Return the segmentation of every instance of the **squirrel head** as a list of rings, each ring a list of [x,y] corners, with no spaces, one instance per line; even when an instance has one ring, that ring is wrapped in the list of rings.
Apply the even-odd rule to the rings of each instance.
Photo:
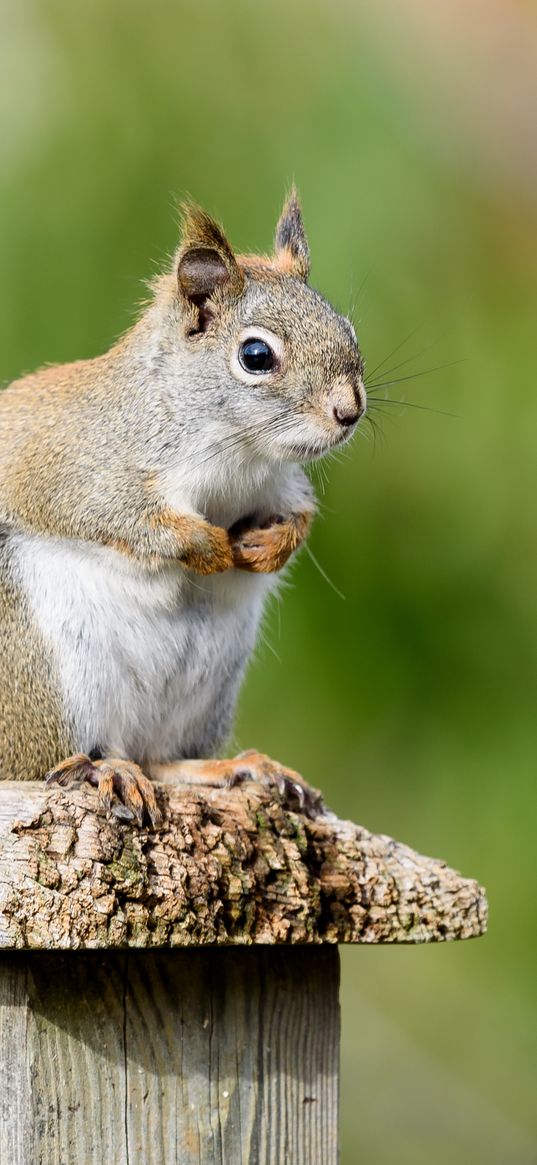
[[[309,250],[297,194],[293,188],[285,204],[276,229],[274,252],[271,257],[235,255],[221,227],[204,211],[191,203],[183,207],[183,233],[174,266],[175,325],[178,329],[182,364],[186,357],[193,380],[200,385],[200,407],[206,415],[227,421],[262,458],[307,463],[348,440],[366,406],[362,360],[352,324],[307,283],[310,269]]]

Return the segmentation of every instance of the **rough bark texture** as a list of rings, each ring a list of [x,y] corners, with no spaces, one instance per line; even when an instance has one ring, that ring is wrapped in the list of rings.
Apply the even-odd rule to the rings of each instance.
[[[164,828],[152,834],[98,813],[95,791],[87,787],[65,792],[36,783],[0,783],[0,949],[43,950],[140,947],[167,948],[225,944],[426,942],[474,937],[486,928],[486,899],[477,882],[461,878],[441,861],[420,856],[406,846],[329,815],[313,820],[285,807],[266,790],[252,783],[229,790],[160,786],[158,796],[166,817]]]

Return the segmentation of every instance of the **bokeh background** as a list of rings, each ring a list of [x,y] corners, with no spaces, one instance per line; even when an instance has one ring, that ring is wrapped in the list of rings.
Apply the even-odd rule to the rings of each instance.
[[[0,376],[5,380],[45,362],[99,353],[129,324],[149,278],[176,245],[176,200],[188,192],[219,216],[240,249],[268,249],[285,188],[294,177],[300,187],[314,261],[313,282],[355,320],[369,369],[384,361],[374,380],[413,376],[382,389],[387,399],[347,452],[315,473],[323,507],[310,544],[320,568],[304,552],[270,617],[241,701],[236,741],[270,751],[322,786],[333,809],[445,860],[487,885],[491,907],[490,935],[477,942],[444,947],[355,949],[343,952],[342,1163],[521,1165],[537,1161],[535,1042],[535,786],[537,652],[536,393],[537,156],[536,136],[537,12],[521,0],[363,0],[227,0],[227,4],[136,0],[2,0],[0,50]]]

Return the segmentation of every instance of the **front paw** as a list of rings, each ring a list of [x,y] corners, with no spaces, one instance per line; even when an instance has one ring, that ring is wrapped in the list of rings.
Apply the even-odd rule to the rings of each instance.
[[[286,517],[278,515],[272,517],[259,527],[242,529],[240,525],[230,531],[231,545],[234,566],[242,570],[259,573],[269,573],[280,571],[305,537],[311,520],[308,514],[293,514]]]

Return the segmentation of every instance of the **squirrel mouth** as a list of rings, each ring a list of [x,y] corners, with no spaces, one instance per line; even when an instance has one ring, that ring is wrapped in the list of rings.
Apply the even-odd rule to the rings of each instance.
[[[295,443],[287,448],[287,456],[291,459],[301,463],[318,460],[346,442],[352,437],[355,427],[350,430],[346,430],[340,434],[333,435],[327,440],[322,442],[318,441],[312,441],[301,443]]]

